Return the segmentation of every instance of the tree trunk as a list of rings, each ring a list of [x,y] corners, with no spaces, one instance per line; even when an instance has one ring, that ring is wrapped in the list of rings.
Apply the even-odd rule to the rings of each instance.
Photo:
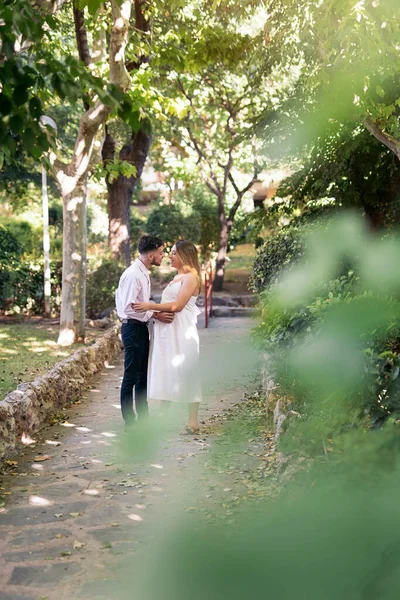
[[[223,290],[224,279],[225,271],[225,266],[227,254],[228,247],[229,233],[229,225],[227,220],[224,215],[220,215],[220,225],[219,238],[218,251],[216,265],[216,273],[214,278],[213,287],[213,291],[218,292]]]
[[[86,279],[86,179],[77,184],[72,192],[63,194],[63,239],[62,300],[58,345],[67,345],[84,340],[85,326]]]
[[[136,174],[129,178],[119,174],[117,178],[111,182],[108,175],[106,179],[107,189],[107,206],[109,222],[109,246],[115,259],[124,262],[128,267],[131,263],[130,242],[130,208],[132,201],[132,196],[138,180],[140,179],[149,150],[151,141],[151,135],[142,130],[136,133],[132,132],[131,141],[122,148],[119,154],[119,159],[126,161],[135,166]],[[106,167],[108,161],[114,160],[115,154],[115,143],[108,130],[102,152],[103,162]]]
[[[135,178],[129,178],[119,175],[118,178],[111,183],[107,180],[107,206],[109,222],[109,246],[113,256],[117,261],[121,261],[127,266],[131,264],[130,241],[130,206],[133,192],[136,182]]]

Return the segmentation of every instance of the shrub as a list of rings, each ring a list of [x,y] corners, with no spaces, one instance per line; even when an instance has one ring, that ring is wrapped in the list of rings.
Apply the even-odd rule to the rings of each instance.
[[[6,266],[19,261],[22,252],[22,248],[20,243],[15,235],[2,225],[0,225],[0,265],[4,265]]]
[[[168,205],[163,204],[154,208],[149,216],[147,224],[147,233],[161,237],[170,248],[177,239],[186,239],[195,244],[199,243],[201,235],[200,221],[198,213],[193,212],[186,217],[180,207],[172,204]]]
[[[44,306],[44,270],[43,263],[36,263],[33,262],[10,265],[0,264],[0,308],[4,310],[12,310],[18,313],[39,313],[43,312]],[[61,263],[52,261],[51,266],[51,276],[52,296],[53,308],[59,304],[59,297],[61,289]]]
[[[112,260],[105,260],[98,268],[88,273],[87,282],[87,291],[86,295],[87,301],[87,315],[91,318],[97,318],[103,312],[115,308],[115,292],[118,286],[119,280],[121,275],[125,269],[124,266]]]
[[[259,249],[254,263],[252,275],[250,279],[250,288],[257,293],[260,293],[277,280],[284,270],[289,268],[299,260],[303,254],[306,246],[301,234],[300,228],[292,227],[280,230],[268,238]]]
[[[34,259],[41,257],[42,253],[42,231],[38,228],[33,227],[29,221],[9,218],[2,220],[2,223],[7,232],[13,236],[17,240],[20,247],[20,254]]]
[[[203,257],[207,258],[210,252],[216,249],[218,242],[219,233],[218,218],[215,202],[208,197],[198,196],[193,203],[193,211],[197,216],[200,229],[200,236],[198,242],[201,249],[201,253]]]

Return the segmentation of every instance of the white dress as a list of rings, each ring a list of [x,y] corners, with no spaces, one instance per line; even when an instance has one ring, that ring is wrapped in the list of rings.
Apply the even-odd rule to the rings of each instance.
[[[201,401],[201,393],[199,355],[199,337],[197,329],[197,316],[201,312],[196,305],[197,296],[192,296],[183,310],[175,314],[174,322],[167,324],[155,320],[150,348],[148,372],[148,395],[150,400],[161,400],[190,403]],[[169,303],[176,300],[181,287],[182,280],[171,282],[165,289],[162,295],[161,303]]]

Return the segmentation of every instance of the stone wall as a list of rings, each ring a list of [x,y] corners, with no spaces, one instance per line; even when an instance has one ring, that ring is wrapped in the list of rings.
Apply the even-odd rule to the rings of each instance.
[[[72,403],[80,398],[85,388],[95,374],[103,368],[106,362],[111,360],[121,352],[121,343],[119,335],[119,327],[115,326],[104,334],[92,345],[78,350],[68,358],[58,363],[43,376],[38,378],[31,382],[18,385],[17,389],[6,396],[0,403],[0,459],[12,454],[18,446],[24,432],[31,435],[43,426],[50,415],[63,407]]]

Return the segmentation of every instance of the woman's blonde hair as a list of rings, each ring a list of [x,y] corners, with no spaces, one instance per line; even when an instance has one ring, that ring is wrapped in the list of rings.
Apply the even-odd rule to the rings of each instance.
[[[182,262],[184,270],[189,273],[189,272],[195,275],[198,281],[199,291],[201,290],[202,279],[201,276],[201,270],[198,257],[198,253],[195,245],[190,242],[186,240],[180,240],[175,243],[176,250]]]

